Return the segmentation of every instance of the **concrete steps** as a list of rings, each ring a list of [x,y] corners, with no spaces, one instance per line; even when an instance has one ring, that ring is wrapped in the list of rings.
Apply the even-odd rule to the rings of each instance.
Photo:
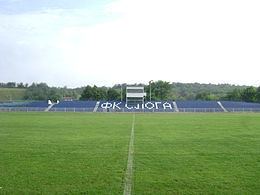
[[[217,102],[220,107],[221,107],[224,112],[228,112],[225,107],[224,107],[220,101]]]
[[[179,112],[179,110],[176,102],[174,101],[173,100],[173,104],[175,112]]]

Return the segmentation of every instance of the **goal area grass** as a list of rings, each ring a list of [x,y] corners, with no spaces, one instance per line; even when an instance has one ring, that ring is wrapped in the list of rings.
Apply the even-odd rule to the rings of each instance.
[[[128,156],[130,138],[133,122],[133,113],[33,113],[27,112],[7,113],[1,112],[0,117],[0,194],[123,194]],[[132,190],[133,194],[260,194],[260,113],[153,113],[147,114],[135,113]]]

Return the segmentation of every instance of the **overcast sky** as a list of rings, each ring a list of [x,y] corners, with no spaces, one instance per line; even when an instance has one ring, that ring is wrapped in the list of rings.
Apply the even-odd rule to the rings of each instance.
[[[117,83],[145,83],[151,80],[164,80],[173,82],[231,83],[260,86],[260,0],[134,0],[0,0],[0,82],[14,81],[19,82],[45,82],[52,86],[62,86],[75,87],[95,84],[99,86],[103,85],[110,86]]]

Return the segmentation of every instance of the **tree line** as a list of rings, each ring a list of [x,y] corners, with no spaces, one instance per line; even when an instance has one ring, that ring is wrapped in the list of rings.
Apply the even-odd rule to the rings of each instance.
[[[9,82],[5,83],[0,83],[0,88],[26,88],[30,85],[28,83],[24,83],[22,82],[18,83],[14,82]]]
[[[150,91],[151,93],[151,99],[154,100],[209,100],[226,100],[235,101],[256,102],[260,102],[260,87],[256,88],[257,87],[240,86],[225,84],[215,85],[217,84],[210,84],[188,83],[172,83],[164,81],[158,80],[160,81],[152,82],[150,85],[136,84],[136,86],[144,86],[146,94],[146,100],[150,100]],[[119,99],[125,100],[125,92],[126,84],[117,84],[111,88],[92,86],[87,86],[84,90],[81,96],[81,100],[121,100]]]
[[[227,94],[226,99],[227,100],[239,101],[252,102],[259,102],[260,104],[260,85],[258,88],[254,87],[251,86],[244,89],[235,89],[231,92]]]
[[[31,85],[26,89],[24,99],[27,100],[49,100],[49,99],[53,101],[62,100],[66,98],[73,99],[79,99],[81,92],[82,94],[82,89],[78,88],[74,89],[70,89],[66,87],[49,87],[46,83],[42,83],[36,84],[38,83],[34,83]]]
[[[172,83],[165,81],[159,80],[146,85],[140,83],[134,85],[139,86],[144,86],[147,95],[146,100],[150,100],[150,91],[151,93],[151,98],[153,101],[160,100],[228,100],[237,101],[256,102],[260,102],[260,87],[245,86],[241,86],[226,84],[218,84],[220,85],[212,84],[188,83]],[[127,84],[117,84],[112,87],[108,87],[104,86],[100,87],[87,85],[86,87],[73,88],[61,87],[51,87],[44,83],[33,83],[30,85],[22,83],[9,82],[7,83],[0,83],[0,88],[24,88],[25,90],[24,100],[46,100],[50,99],[55,101],[58,100],[68,99],[93,100],[125,100],[126,88]]]

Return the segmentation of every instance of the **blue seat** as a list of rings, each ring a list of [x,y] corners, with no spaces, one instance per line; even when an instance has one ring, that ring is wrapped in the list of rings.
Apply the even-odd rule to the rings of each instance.
[[[223,112],[223,110],[216,101],[201,101],[203,100],[192,101],[186,100],[188,101],[182,100],[184,101],[176,101],[176,103],[180,112]]]
[[[96,104],[96,101],[80,101],[77,100],[73,101],[62,101],[57,104],[56,104],[49,110],[52,111],[58,111],[65,112],[63,111],[82,112],[92,112]]]
[[[236,112],[234,111],[260,111],[260,103],[250,103],[246,102],[230,101],[221,101],[222,104],[227,110],[232,112],[232,111]]]
[[[1,102],[0,107],[22,107],[20,108],[25,107],[32,107],[37,108],[35,107],[40,108],[47,108],[48,106],[48,105],[47,101],[35,101],[33,102],[16,102],[6,103],[2,103]]]
[[[94,108],[96,104],[96,101],[81,101],[75,100],[77,101],[62,101],[58,104],[56,104],[52,107],[55,108]]]

